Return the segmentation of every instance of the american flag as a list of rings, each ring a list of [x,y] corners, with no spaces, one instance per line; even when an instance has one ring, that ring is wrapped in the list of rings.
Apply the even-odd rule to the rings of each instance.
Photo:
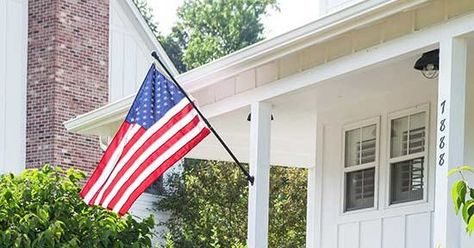
[[[176,85],[159,72],[153,64],[149,70],[141,87],[124,122],[120,127],[92,175],[84,186],[80,193],[85,202],[91,205],[100,205],[122,215],[126,213],[141,194],[168,169],[185,156],[188,152],[208,135],[210,131],[191,103]]]

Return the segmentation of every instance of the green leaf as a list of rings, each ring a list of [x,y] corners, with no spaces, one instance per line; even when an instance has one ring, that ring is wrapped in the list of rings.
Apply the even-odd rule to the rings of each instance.
[[[464,203],[466,194],[467,186],[465,182],[461,180],[456,182],[455,182],[451,190],[451,194],[456,214],[458,214],[461,206]]]
[[[447,176],[448,174],[448,177],[452,176],[454,173],[459,172],[459,168],[457,167],[455,168],[454,168],[450,170],[449,169]]]
[[[474,167],[468,166],[469,165],[466,165],[462,166],[458,169],[461,171],[468,171],[472,173],[474,173]]]
[[[466,229],[468,234],[471,235],[473,230],[474,230],[474,218],[470,218],[469,222]]]
[[[463,219],[466,224],[468,224],[470,219],[474,213],[474,200],[468,200],[464,205],[462,209],[462,213]]]

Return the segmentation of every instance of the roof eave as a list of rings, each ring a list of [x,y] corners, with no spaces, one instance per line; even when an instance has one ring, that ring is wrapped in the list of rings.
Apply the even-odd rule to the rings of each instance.
[[[177,80],[182,84],[185,89],[191,93],[225,78],[257,66],[315,44],[332,38],[347,31],[364,26],[381,19],[399,12],[414,8],[430,0],[393,0],[389,1],[379,0],[370,0],[335,13],[279,36],[258,43],[188,72],[177,76]],[[63,123],[70,132],[97,134],[95,130],[99,127],[121,120],[128,110],[133,100],[134,94],[127,97],[70,120]]]

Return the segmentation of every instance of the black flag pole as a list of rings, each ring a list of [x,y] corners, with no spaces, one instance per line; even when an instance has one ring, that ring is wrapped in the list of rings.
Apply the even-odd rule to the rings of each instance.
[[[208,120],[202,113],[186,92],[181,86],[170,72],[168,69],[161,60],[157,53],[154,50],[151,54],[152,57],[156,59],[167,74],[178,88],[190,102],[194,108],[210,130],[215,136],[228,153],[239,167],[242,172],[243,172],[247,179],[251,184],[252,186],[254,183],[254,177],[249,174],[249,173],[243,166],[227,145],[217,132],[213,127]]]

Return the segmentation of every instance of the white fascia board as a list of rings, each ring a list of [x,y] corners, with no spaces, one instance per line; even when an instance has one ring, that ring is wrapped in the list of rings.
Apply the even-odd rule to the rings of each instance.
[[[175,66],[163,48],[156,38],[143,17],[135,5],[131,0],[117,0],[122,7],[125,11],[131,18],[132,22],[137,29],[140,34],[148,44],[148,46],[153,48],[158,54],[173,76],[175,76],[179,74]]]
[[[118,121],[123,120],[135,98],[135,94],[134,94],[113,103],[111,103],[87,113],[80,115],[73,119],[67,121],[63,123],[65,127],[68,131],[83,134],[99,134],[92,131],[96,128],[110,124]]]
[[[396,13],[409,10],[421,5],[430,0],[368,0],[323,17],[313,22],[290,31],[274,38],[262,41],[247,47],[202,66],[182,74],[177,77],[178,80],[187,90],[192,91],[206,87],[218,81],[255,67],[262,65],[276,59],[313,45],[330,39],[345,32],[359,28]]]

